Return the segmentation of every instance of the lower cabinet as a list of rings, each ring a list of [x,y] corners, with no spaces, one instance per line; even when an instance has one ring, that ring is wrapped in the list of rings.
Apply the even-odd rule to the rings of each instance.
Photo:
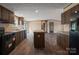
[[[15,32],[13,35],[12,33],[10,34],[4,35],[0,37],[0,55],[8,55],[12,50],[16,48],[16,46],[22,42],[26,37],[26,31],[18,31],[20,32]]]
[[[5,35],[1,37],[1,41],[0,44],[1,42],[0,49],[1,47],[0,54],[2,55],[6,55],[10,53],[15,47],[16,46],[15,43],[15,35],[13,34],[7,34],[9,35]]]
[[[67,50],[69,47],[69,39],[68,35],[64,34],[60,34],[60,32],[57,37],[57,45],[65,50]]]
[[[25,38],[26,40],[26,31],[24,30],[25,31],[16,32],[16,36],[15,34],[16,38],[15,44],[17,45],[21,43]]]
[[[38,49],[42,49],[45,48],[45,36],[44,32],[34,32],[34,47]]]

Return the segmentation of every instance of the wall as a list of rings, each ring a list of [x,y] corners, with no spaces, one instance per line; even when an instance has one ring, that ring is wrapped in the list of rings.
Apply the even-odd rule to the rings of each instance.
[[[60,21],[56,21],[52,19],[48,21],[48,34],[49,32],[49,22],[54,22],[54,33],[58,33],[58,32],[62,31],[62,26]]]
[[[67,32],[69,31],[69,25],[67,24],[63,25],[62,26],[61,21],[51,20],[53,19],[49,20],[48,19],[47,25],[48,29],[47,27],[47,31],[49,34],[49,22],[54,22],[54,33],[58,33],[62,31]],[[29,26],[28,24],[29,28],[29,32],[32,33],[37,30],[41,30],[41,21],[29,21]]]
[[[31,33],[37,30],[41,30],[41,21],[30,21],[29,24],[29,32]]]
[[[69,24],[66,24],[62,25],[62,31],[67,32],[69,32],[70,26],[69,28]]]
[[[61,22],[54,22],[54,33],[58,33],[62,31],[62,27]]]

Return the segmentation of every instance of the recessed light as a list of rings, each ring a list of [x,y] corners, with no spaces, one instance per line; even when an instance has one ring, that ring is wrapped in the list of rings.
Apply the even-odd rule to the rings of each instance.
[[[35,9],[35,13],[38,13],[40,11],[36,10]]]
[[[77,11],[74,12],[77,13]]]

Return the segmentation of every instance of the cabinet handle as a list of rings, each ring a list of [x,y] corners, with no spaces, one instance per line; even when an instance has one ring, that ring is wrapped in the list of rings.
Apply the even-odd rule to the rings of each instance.
[[[13,38],[13,41],[15,41],[15,38]]]
[[[8,45],[9,49],[12,45],[12,43],[11,43]]]

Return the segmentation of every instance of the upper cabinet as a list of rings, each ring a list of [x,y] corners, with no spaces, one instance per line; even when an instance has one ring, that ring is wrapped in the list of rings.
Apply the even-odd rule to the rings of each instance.
[[[13,12],[9,12],[9,17],[10,23],[12,23],[13,25],[14,21],[14,13]]]
[[[61,14],[61,23],[64,24],[69,24],[70,23],[71,13],[70,15],[71,11],[69,10]]]
[[[9,19],[8,10],[7,9],[2,7],[1,10],[2,11],[1,16],[2,14],[1,19],[6,21],[7,22],[9,21],[8,17]]]
[[[79,12],[79,4],[75,6],[61,14],[61,23],[64,24],[70,24],[70,21],[72,14],[77,12],[78,10]]]
[[[77,5],[72,8],[71,9],[71,14],[77,12],[75,11],[79,11],[79,4]]]
[[[14,24],[14,13],[6,8],[2,6],[0,6],[0,22],[3,23],[9,23]]]
[[[24,25],[24,17],[18,17],[18,24],[20,25]]]

